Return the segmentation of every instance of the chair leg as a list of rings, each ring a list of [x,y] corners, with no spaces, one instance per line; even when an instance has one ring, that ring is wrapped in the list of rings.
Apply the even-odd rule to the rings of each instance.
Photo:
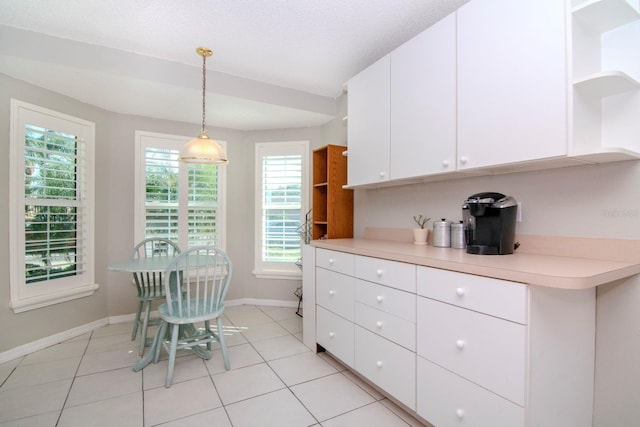
[[[146,344],[147,331],[151,310],[151,301],[145,301],[145,316],[143,322],[142,329],[140,332],[141,337],[139,349],[139,355],[143,355]]]
[[[209,334],[209,339],[211,338],[212,332],[211,334],[210,321],[208,320],[207,319],[204,323],[205,327],[205,331]],[[212,346],[211,343],[211,341],[206,342],[207,350],[209,350],[210,351]]]
[[[225,369],[228,370],[230,369],[230,364],[227,352],[227,348],[226,345],[221,317],[217,317],[216,321],[217,325],[218,333],[218,337],[221,347],[224,363]]]
[[[138,301],[137,309],[132,332],[131,340],[134,341],[137,335],[137,331],[139,326],[141,313],[142,309],[143,303],[142,301]]]
[[[172,331],[171,342],[169,352],[169,358],[167,370],[167,375],[165,387],[169,388],[172,384],[174,367],[178,338],[179,332],[179,324],[171,324],[171,333]]]
[[[153,362],[154,364],[158,363],[159,358],[165,337],[167,333],[168,324],[163,320],[161,320],[160,324],[155,336],[151,351],[153,351],[154,357]]]

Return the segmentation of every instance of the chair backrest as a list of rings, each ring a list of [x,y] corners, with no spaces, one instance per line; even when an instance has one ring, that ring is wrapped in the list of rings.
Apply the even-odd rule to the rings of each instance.
[[[170,240],[165,238],[148,238],[135,245],[130,255],[130,259],[155,258],[163,257],[172,258],[178,256],[181,251],[177,244]],[[162,295],[163,285],[162,280],[163,272],[141,272],[132,274],[138,291],[138,296]]]
[[[232,262],[225,252],[214,246],[198,246],[183,252],[173,260],[165,271],[164,278],[165,291],[169,315],[184,318],[203,318],[216,313],[221,313],[224,308],[224,301],[232,275]],[[177,282],[181,282],[182,292],[176,292]]]

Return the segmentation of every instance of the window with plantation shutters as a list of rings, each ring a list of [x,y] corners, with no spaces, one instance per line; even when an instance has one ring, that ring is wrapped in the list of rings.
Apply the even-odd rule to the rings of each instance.
[[[11,188],[12,192],[10,214],[11,230],[10,239],[12,248],[10,261],[11,269],[11,305],[15,312],[19,312],[90,295],[97,289],[94,279],[94,249],[93,180],[94,158],[94,124],[86,121],[12,99],[11,106]]]
[[[179,150],[190,137],[160,134],[140,131],[136,133],[136,189],[135,230],[136,242],[151,237],[163,237],[177,242],[182,249],[203,245],[214,245],[224,249],[225,244],[224,207],[223,199],[225,166],[216,165],[183,164],[178,161]],[[218,142],[224,146],[224,142]]]
[[[301,258],[301,239],[299,228],[307,210],[308,178],[308,141],[300,142],[266,143],[256,144],[256,234],[257,238],[255,275],[260,276],[300,277],[300,270],[296,264]]]

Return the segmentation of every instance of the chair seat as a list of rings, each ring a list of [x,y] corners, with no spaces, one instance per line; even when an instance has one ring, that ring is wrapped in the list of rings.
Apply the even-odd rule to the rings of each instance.
[[[180,311],[179,303],[175,302],[172,303],[172,309],[170,314],[168,303],[161,304],[158,308],[158,311],[162,319],[169,323],[178,324],[184,324],[195,323],[214,319],[223,314],[224,306],[217,307],[215,310],[209,310],[204,307],[204,301],[193,299],[190,302],[186,301],[182,301],[182,316],[178,315]]]

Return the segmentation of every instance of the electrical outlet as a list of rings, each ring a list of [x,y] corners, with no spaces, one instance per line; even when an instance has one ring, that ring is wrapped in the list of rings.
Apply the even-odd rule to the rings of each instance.
[[[517,207],[516,222],[522,222],[522,202],[517,202]]]

